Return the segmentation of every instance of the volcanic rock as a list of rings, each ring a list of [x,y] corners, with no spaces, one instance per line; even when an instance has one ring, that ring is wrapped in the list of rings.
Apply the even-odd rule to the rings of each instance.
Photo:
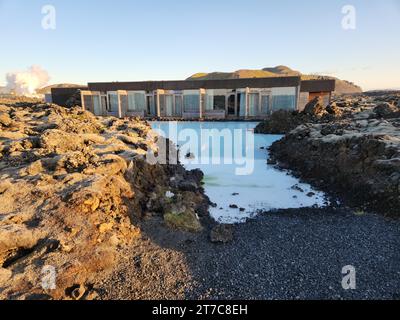
[[[140,227],[132,222],[141,220],[148,211],[159,217],[166,217],[167,224],[175,228],[196,232],[202,230],[202,225],[196,213],[206,215],[209,202],[201,185],[202,173],[198,171],[188,172],[181,165],[152,163],[146,158],[165,152],[162,148],[164,140],[156,135],[146,122],[135,119],[97,118],[92,114],[77,108],[64,108],[57,105],[37,102],[8,101],[0,107],[0,298],[26,299],[45,295],[52,299],[81,299],[88,287],[111,272],[127,247],[141,235]],[[46,292],[36,284],[43,266],[53,266],[57,272],[57,289]],[[168,191],[174,194],[173,199],[166,197]]]
[[[360,101],[353,97],[350,101],[358,101],[357,104],[352,104],[352,108],[359,112],[353,112],[351,116],[333,122],[302,125],[289,132],[283,139],[273,144],[270,149],[271,155],[287,168],[294,170],[304,180],[330,191],[334,191],[351,205],[366,207],[384,214],[399,215],[400,199],[400,174],[400,117],[395,115],[386,119],[380,119],[393,114],[394,106],[388,102],[374,106],[374,99],[381,100],[395,100],[391,97],[383,96]],[[358,116],[365,113],[369,114],[367,118]],[[373,109],[375,117],[370,116]]]
[[[231,225],[221,224],[216,226],[211,230],[210,234],[210,238],[211,242],[216,243],[228,243],[232,241],[233,241],[233,226]]]

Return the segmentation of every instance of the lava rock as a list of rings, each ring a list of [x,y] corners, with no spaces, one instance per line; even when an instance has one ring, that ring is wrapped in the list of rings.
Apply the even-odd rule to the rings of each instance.
[[[216,226],[211,230],[210,234],[210,238],[211,242],[216,243],[228,243],[232,241],[233,241],[233,225],[222,224]]]
[[[322,98],[320,97],[316,97],[307,104],[304,109],[304,113],[309,115],[316,116],[321,116],[323,115],[325,111],[325,107],[324,107]]]
[[[384,102],[375,107],[373,111],[378,117],[383,118],[389,116],[398,110],[392,105],[390,103]]]

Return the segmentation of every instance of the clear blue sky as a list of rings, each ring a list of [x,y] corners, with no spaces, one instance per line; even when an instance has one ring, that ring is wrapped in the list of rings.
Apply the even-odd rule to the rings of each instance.
[[[0,86],[3,82],[7,72],[25,69],[33,64],[40,65],[50,73],[52,83],[68,82],[75,83],[85,83],[89,81],[111,81],[165,79],[183,79],[196,72],[229,71],[246,68],[254,69],[283,64],[306,73],[322,73],[334,75],[360,84],[365,89],[400,87],[400,0],[305,0],[301,1],[291,0],[197,0],[144,0],[140,1],[98,0],[69,1],[47,0],[0,0],[0,35],[1,39]],[[57,26],[55,30],[45,30],[41,28],[42,6],[51,3],[56,9]],[[357,24],[355,30],[343,30],[341,23],[343,15],[341,11],[345,4],[352,4],[357,10]]]

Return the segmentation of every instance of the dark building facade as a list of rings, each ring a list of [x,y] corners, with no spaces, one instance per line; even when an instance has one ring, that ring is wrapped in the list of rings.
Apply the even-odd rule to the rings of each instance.
[[[88,86],[81,86],[83,87],[78,87],[58,88],[52,88],[51,91],[51,101],[56,104],[63,106],[65,106],[66,103],[70,97],[84,90],[88,90]]]

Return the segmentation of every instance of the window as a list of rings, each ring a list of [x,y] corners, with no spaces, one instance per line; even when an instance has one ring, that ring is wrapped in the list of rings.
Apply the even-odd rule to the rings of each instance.
[[[102,110],[108,110],[108,102],[107,95],[101,95],[101,106]]]
[[[272,97],[272,111],[283,110],[295,110],[295,95],[278,95]]]
[[[259,106],[259,94],[257,93],[250,93],[249,96],[249,116],[255,116],[258,114]]]
[[[108,94],[109,98],[109,106],[108,111],[111,112],[118,112],[119,107],[119,103],[118,94],[116,93],[110,93]]]
[[[102,113],[102,111],[100,101],[100,96],[98,95],[94,95],[92,96],[93,100],[94,114],[97,115],[101,115]]]
[[[183,100],[182,96],[178,95],[180,96],[175,96],[175,115],[180,116],[182,114],[183,104]]]
[[[199,109],[200,105],[199,106],[200,100],[199,102],[200,97],[199,94],[186,94],[183,96],[184,104],[184,111],[186,112],[195,113],[199,113]]]
[[[206,94],[204,98],[205,104],[205,111],[221,110],[225,111],[226,102],[226,98],[224,94],[221,94],[220,90],[213,90],[211,89],[206,91]],[[220,94],[215,94],[215,93],[219,93]]]
[[[146,105],[145,94],[140,92],[129,92],[128,95],[128,110],[131,111],[143,111],[146,109]]]
[[[238,101],[239,115],[243,117],[245,116],[246,109],[245,111],[246,105],[246,93],[239,93],[238,96]]]
[[[213,110],[214,102],[214,96],[211,90],[207,90],[207,92],[205,96],[205,111],[209,111]]]
[[[93,99],[91,93],[90,95],[86,94],[84,95],[83,96],[85,109],[89,111],[93,112]]]
[[[158,98],[156,100],[158,101],[159,105],[159,110],[160,114],[158,115],[163,116],[167,115],[166,114],[165,109],[165,95],[163,94],[158,94]]]
[[[172,116],[173,114],[173,96],[171,95],[164,95],[165,99],[164,99],[166,115],[168,116]]]
[[[214,99],[213,110],[225,110],[226,100],[225,96],[223,95],[216,95],[218,96],[214,96]]]
[[[267,95],[263,95],[261,99],[261,113],[265,114],[270,113],[270,96]]]

